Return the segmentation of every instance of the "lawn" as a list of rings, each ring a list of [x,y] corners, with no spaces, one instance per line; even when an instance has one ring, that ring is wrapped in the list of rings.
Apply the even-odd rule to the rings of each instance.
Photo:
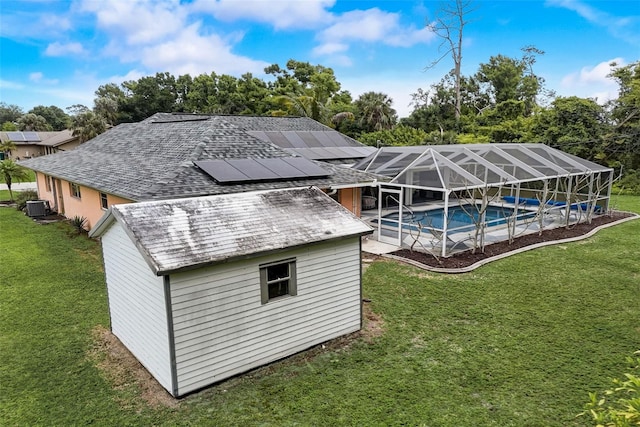
[[[530,251],[485,266],[469,274],[445,275],[429,273],[407,265],[384,261],[374,262],[364,273],[364,293],[372,310],[383,319],[384,334],[370,342],[359,338],[346,347],[315,350],[225,382],[183,399],[177,407],[148,406],[134,384],[113,387],[88,354],[93,345],[92,331],[99,325],[108,326],[107,301],[98,244],[60,224],[38,225],[12,208],[0,208],[0,420],[7,425],[64,425],[79,424],[116,425],[362,425],[495,426],[557,426],[590,425],[588,418],[575,418],[588,398],[588,392],[610,388],[610,378],[622,376],[626,369],[625,358],[640,347],[640,219],[601,231],[589,240]],[[619,208],[640,212],[640,197],[619,197]]]

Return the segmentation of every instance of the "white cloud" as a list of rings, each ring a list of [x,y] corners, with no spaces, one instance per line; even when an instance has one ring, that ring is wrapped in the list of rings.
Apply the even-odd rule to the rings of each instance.
[[[316,47],[311,51],[315,55],[327,55],[345,51],[348,50],[349,45],[342,43],[326,43],[326,44]]]
[[[618,65],[616,66],[625,65],[624,59],[620,58],[616,58],[602,62],[594,66],[585,66],[580,71],[569,74],[562,79],[562,85],[568,87],[583,86],[597,84],[608,84],[615,85],[615,82],[611,79],[607,77],[615,67],[611,67],[611,63],[615,63]]]
[[[80,7],[80,11],[95,13],[98,27],[108,32],[112,37],[124,40],[127,45],[135,45],[149,43],[160,40],[179,31],[186,23],[187,12],[186,7],[182,6],[179,0],[161,0],[157,1],[145,0],[104,0],[100,1],[90,0],[84,0]]]
[[[332,15],[327,10],[335,4],[335,0],[242,0],[195,0],[191,8],[195,11],[210,13],[217,19],[224,21],[230,21],[245,20],[269,24],[278,29],[288,29],[292,28],[303,29],[316,28],[323,25],[332,20]]]
[[[432,40],[434,36],[426,27],[418,29],[413,25],[405,27],[400,22],[400,14],[387,12],[376,8],[365,10],[356,10],[347,12],[336,18],[336,22],[321,32],[318,37],[326,43],[334,43],[349,40],[372,42],[379,42],[389,45],[407,47],[415,44]]]
[[[58,42],[55,42],[48,45],[45,51],[45,55],[50,56],[54,56],[83,55],[85,51],[82,44],[75,42],[63,44]]]
[[[340,52],[345,52],[349,42],[379,43],[397,47],[409,47],[419,43],[427,43],[434,39],[434,35],[427,27],[418,28],[413,25],[406,26],[400,23],[400,14],[383,11],[377,8],[365,10],[356,10],[345,13],[335,18],[334,23],[319,33],[317,37],[322,43],[313,49],[313,53],[319,55],[330,55],[338,51],[335,47],[340,47]]]
[[[635,45],[640,45],[640,17],[636,16],[618,17],[601,10],[593,7],[579,0],[547,0],[545,5],[564,8],[575,12],[580,16],[589,22],[597,26],[604,27],[615,37]]]
[[[41,84],[54,85],[59,83],[59,80],[55,79],[47,79],[45,78],[43,73],[41,72],[33,72],[29,74],[29,80],[35,83]]]
[[[0,88],[10,90],[8,89],[15,90],[20,90],[24,88],[23,84],[10,81],[6,80],[0,79]]]
[[[264,68],[270,63],[251,59],[247,57],[236,55],[231,52],[231,46],[218,36],[214,34],[205,36],[199,34],[200,25],[196,23],[187,27],[171,40],[157,45],[145,47],[141,53],[142,64],[151,69],[166,71],[176,75],[183,74],[197,75],[203,73],[208,73],[215,69],[217,73],[238,74],[247,72],[262,73]]]
[[[616,82],[607,76],[618,66],[624,66],[625,62],[623,58],[612,58],[614,59],[602,62],[594,66],[585,66],[579,71],[564,76],[561,81],[561,93],[571,93],[572,95],[597,99],[601,103],[617,97],[618,86]],[[611,66],[612,62],[616,64],[616,67]]]

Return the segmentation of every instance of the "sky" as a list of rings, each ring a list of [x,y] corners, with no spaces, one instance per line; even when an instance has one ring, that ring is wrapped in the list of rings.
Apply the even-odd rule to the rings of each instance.
[[[343,90],[349,90],[354,98],[367,91],[382,92],[390,96],[400,118],[411,113],[411,94],[441,80],[454,65],[441,45],[443,41],[427,29],[446,3],[434,1],[386,0],[382,1],[330,0],[0,0],[0,102],[21,106],[25,112],[37,105],[67,107],[79,103],[93,108],[94,92],[100,85],[138,79],[159,72],[196,75],[213,72],[238,76],[250,71],[255,77],[269,80],[263,69],[270,64],[284,66],[289,59],[332,67]],[[534,46],[544,52],[534,65],[534,72],[545,79],[547,88],[562,96],[592,97],[601,103],[616,96],[617,84],[606,76],[611,72],[610,64],[626,65],[640,60],[640,0],[471,0],[473,11],[467,15],[463,35],[462,71],[464,75],[475,75],[480,64],[499,54],[521,59],[523,46]],[[444,55],[435,67],[426,67]]]

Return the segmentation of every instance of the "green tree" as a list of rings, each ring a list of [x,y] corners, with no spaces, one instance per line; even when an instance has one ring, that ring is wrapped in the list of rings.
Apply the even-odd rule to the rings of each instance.
[[[127,81],[122,84],[126,97],[126,101],[118,108],[130,119],[135,122],[143,120],[158,112],[170,112],[175,111],[178,97],[176,89],[176,80],[174,76],[167,72],[163,73],[158,73],[154,76],[149,76],[143,77],[135,81]]]
[[[4,102],[0,102],[0,123],[10,122],[11,123],[16,123],[20,117],[24,115],[22,108],[16,105],[12,104],[7,104]]]
[[[365,144],[376,147],[381,145],[392,146],[410,146],[426,144],[429,140],[429,136],[425,131],[401,125],[397,125],[393,129],[381,130],[362,134],[359,138],[359,141]]]
[[[10,140],[6,140],[4,141],[0,140],[0,152],[3,153],[5,158],[9,157],[10,152],[16,149],[16,143]]]
[[[52,105],[48,107],[40,105],[33,108],[28,112],[43,117],[52,130],[57,131],[64,130],[68,128],[70,119],[69,115],[64,112],[61,108]]]
[[[113,83],[107,83],[109,84],[102,85],[94,92],[95,96],[94,101],[94,112],[103,117],[108,124],[112,125],[116,125],[120,123],[128,122],[132,121],[131,117],[124,112],[122,108],[126,103],[126,96],[124,91],[117,85]]]
[[[573,97],[559,97],[553,101],[550,107],[539,112],[533,119],[530,140],[534,142],[541,142],[575,155],[591,160],[597,160],[601,152],[602,138],[608,129],[605,123],[605,111],[595,100],[571,96]]]
[[[335,96],[340,97],[340,84],[337,80],[332,69],[319,65],[313,65],[307,62],[289,60],[286,65],[286,69],[281,69],[276,63],[264,69],[266,73],[274,75],[276,79],[270,86],[276,108],[270,112],[274,115],[283,115],[290,114],[308,117],[326,124],[331,124],[331,119],[336,113],[332,106]]]
[[[28,170],[22,166],[18,164],[11,159],[6,159],[0,162],[0,176],[2,176],[8,188],[10,196],[10,201],[14,201],[12,190],[12,183],[15,181],[23,181],[29,178]]]
[[[3,123],[2,122],[1,130],[4,131],[17,131],[18,129],[18,128],[16,124],[12,122],[7,121]]]
[[[49,125],[44,117],[32,113],[28,113],[18,119],[17,125],[19,130],[24,131],[48,131],[52,130],[51,126]]]
[[[82,143],[94,138],[102,133],[106,130],[107,125],[104,119],[91,111],[86,111],[72,117],[71,123],[72,135],[79,137],[80,143]]]
[[[356,116],[360,124],[366,132],[371,132],[381,130],[390,129],[397,123],[397,116],[396,112],[392,107],[393,100],[387,95],[383,93],[371,91],[361,94],[355,102],[357,112]]]
[[[606,143],[605,150],[608,155],[625,163],[628,168],[640,170],[640,60],[624,67],[616,68],[609,76],[619,84],[619,93],[617,99],[610,102],[608,106],[610,110],[613,127],[612,132],[606,136]]]

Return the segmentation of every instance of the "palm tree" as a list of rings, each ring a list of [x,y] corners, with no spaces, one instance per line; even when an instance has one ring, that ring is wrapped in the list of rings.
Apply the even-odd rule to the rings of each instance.
[[[74,136],[78,136],[81,144],[101,134],[106,130],[107,126],[105,119],[91,111],[85,111],[73,116],[71,124],[72,134]]]
[[[10,140],[5,140],[7,141],[0,141],[0,153],[2,153],[6,155],[1,159],[0,160],[4,160],[4,158],[8,158],[8,154],[13,150],[17,148],[15,143],[14,142]]]
[[[395,125],[397,118],[396,112],[391,106],[393,102],[389,96],[380,92],[366,92],[359,97],[355,102],[359,114],[359,123],[369,132],[390,129]]]
[[[11,187],[14,180],[23,181],[29,178],[28,170],[11,159],[7,159],[0,162],[0,176],[2,176],[8,188],[10,196],[10,201],[14,201]]]

